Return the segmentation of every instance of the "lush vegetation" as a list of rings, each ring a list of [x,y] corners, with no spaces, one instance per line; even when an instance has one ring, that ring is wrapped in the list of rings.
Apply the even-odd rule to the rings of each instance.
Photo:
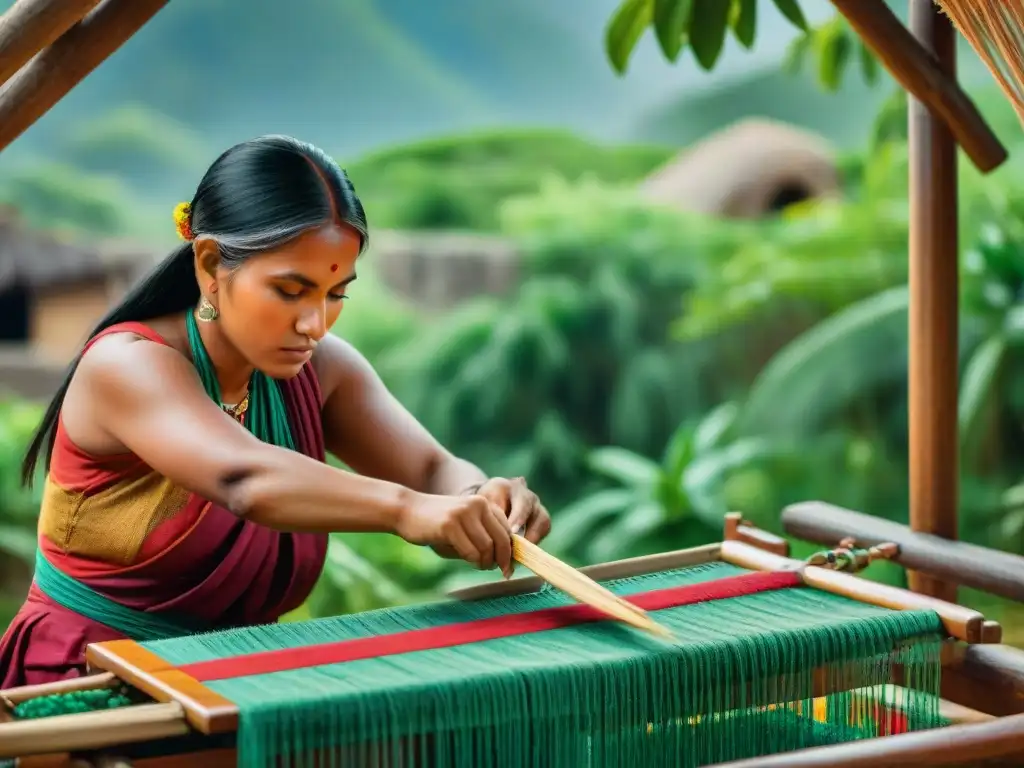
[[[515,296],[471,303],[376,347],[374,361],[406,404],[452,447],[495,473],[527,474],[555,512],[550,548],[577,564],[714,540],[726,509],[740,509],[761,525],[778,530],[778,512],[786,503],[815,497],[903,522],[907,517],[906,143],[894,117],[904,105],[895,97],[884,104],[866,155],[844,160],[848,197],[842,202],[796,206],[777,219],[743,223],[711,221],[647,206],[625,185],[584,179],[574,182],[550,179],[536,191],[503,199],[495,212],[497,229],[520,244],[526,274]],[[1024,193],[1016,160],[988,178],[961,167],[962,307],[962,532],[968,540],[1024,553],[1024,452],[1018,429],[1024,398],[1016,374],[1022,364],[1019,315],[1024,277]],[[474,579],[477,575],[382,538],[340,537],[334,567],[311,608],[316,611],[410,599]],[[366,330],[355,313],[378,301],[377,291],[355,295],[336,331],[357,340]],[[1008,110],[983,94],[980,100],[1009,143],[1024,148]],[[876,577],[900,581],[899,570],[879,568]]]

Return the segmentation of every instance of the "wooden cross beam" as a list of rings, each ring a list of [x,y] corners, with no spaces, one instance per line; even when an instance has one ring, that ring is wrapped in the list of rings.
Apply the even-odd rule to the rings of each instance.
[[[5,83],[40,51],[51,45],[74,25],[80,21],[98,4],[100,0],[18,0],[0,19],[0,86]]]
[[[945,60],[937,56],[930,43],[908,29],[882,0],[831,0],[835,7],[905,90],[941,119],[976,167],[983,172],[989,172],[1002,164],[1008,157],[1006,150],[970,99],[957,83],[955,73],[949,72]],[[936,7],[934,15],[940,14]]]
[[[19,0],[0,20],[0,108],[0,150],[4,149],[23,133],[136,32],[166,4],[166,0],[62,0]],[[17,64],[16,74],[6,72]],[[45,17],[43,11],[53,14]]]

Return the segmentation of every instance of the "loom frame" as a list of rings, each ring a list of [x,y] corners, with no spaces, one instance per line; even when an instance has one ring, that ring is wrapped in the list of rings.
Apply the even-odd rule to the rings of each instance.
[[[91,645],[87,650],[90,676],[48,685],[30,686],[0,692],[0,721],[4,707],[41,695],[127,683],[153,701],[106,712],[61,716],[13,724],[0,722],[0,759],[19,751],[17,768],[190,768],[198,762],[210,768],[235,766],[233,736],[239,719],[233,704],[132,641],[119,640]],[[616,579],[720,561],[752,570],[799,570],[806,585],[891,609],[934,609],[942,619],[950,640],[943,649],[943,697],[947,697],[945,679],[952,674],[954,694],[966,683],[987,692],[993,679],[1015,678],[1015,671],[1024,672],[1024,652],[1018,658],[1000,653],[1001,628],[976,611],[914,592],[868,581],[856,575],[808,565],[789,556],[789,541],[755,527],[734,513],[727,517],[723,542],[590,566],[580,570],[596,580]],[[890,749],[896,759],[913,766],[904,755],[941,753],[944,758],[955,757],[966,747],[949,748],[950,739],[969,746],[968,762],[947,765],[974,765],[978,756],[1024,758],[1024,745],[1008,745],[1007,732],[1024,734],[1024,686],[1010,688],[1021,699],[1014,712],[973,707],[950,697],[941,701],[941,713],[954,725],[932,731],[873,739],[839,746],[783,754],[784,762],[764,765],[858,767],[869,753],[884,766]],[[537,576],[524,576],[454,591],[448,596],[457,600],[476,600],[530,593],[541,588],[545,582]],[[886,687],[879,702],[898,711],[900,704],[899,685]],[[138,758],[131,755],[146,742],[150,746],[166,745],[167,753]],[[995,654],[970,657],[971,649],[996,650]],[[760,759],[727,764],[736,766],[761,765]],[[819,683],[815,696],[834,692]],[[847,688],[859,688],[854,680]]]

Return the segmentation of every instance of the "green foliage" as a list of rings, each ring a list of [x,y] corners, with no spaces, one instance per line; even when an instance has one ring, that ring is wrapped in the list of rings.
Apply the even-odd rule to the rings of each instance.
[[[504,199],[537,192],[545,178],[558,177],[574,181],[589,176],[610,183],[638,181],[671,157],[673,150],[667,147],[641,146],[605,147],[560,131],[521,131],[480,134],[417,142],[367,156],[345,166],[363,200],[373,227],[417,230],[442,229],[493,230],[498,227],[497,214]]]
[[[34,561],[36,546],[36,524],[41,496],[39,484],[30,489],[23,488],[20,481],[21,458],[42,415],[42,407],[0,396],[0,627],[5,627],[19,609],[24,596],[24,589]]]
[[[0,552],[31,564],[35,553],[35,526],[41,494],[38,485],[32,489],[25,489],[20,483],[20,468],[21,460],[30,438],[42,416],[42,409],[35,405],[9,399],[0,399]]]
[[[736,245],[718,270],[703,279],[691,295],[677,329],[683,338],[703,338],[730,328],[751,327],[781,315],[797,313],[815,320],[862,298],[906,280],[907,209],[900,196],[905,195],[906,154],[903,145],[889,145],[879,150],[852,184],[858,198],[846,201],[819,201],[795,206],[780,219],[735,228]]]
[[[120,106],[93,120],[78,126],[64,140],[69,162],[90,170],[117,170],[129,176],[139,164],[152,165],[165,173],[177,164],[194,166],[205,153],[205,148],[186,127],[140,105]]]
[[[613,483],[584,497],[558,511],[557,524],[546,546],[587,563],[601,562],[668,549],[702,545],[720,538],[727,506],[726,487],[730,479],[786,452],[791,448],[766,438],[735,438],[731,430],[738,410],[734,403],[724,403],[702,418],[682,423],[671,436],[660,462],[625,449],[611,446],[593,449],[586,458],[589,470]]]
[[[647,453],[658,452],[681,417],[708,402],[706,374],[700,361],[708,350],[675,343],[666,334],[680,298],[701,270],[701,260],[680,249],[680,244],[696,241],[700,230],[678,214],[643,205],[633,194],[600,185],[552,183],[535,195],[509,201],[502,213],[502,229],[515,236],[523,252],[525,280],[517,295],[506,300],[490,298],[468,303],[424,329],[380,361],[380,369],[394,385],[397,396],[448,446],[496,473],[527,476],[553,507],[575,496],[584,471],[585,450],[589,445],[614,444]]]
[[[371,252],[334,331],[359,347],[406,406],[452,450],[494,474],[527,476],[555,517],[548,549],[580,563],[683,547],[718,538],[724,511],[736,508],[762,526],[778,529],[778,509],[791,502],[817,498],[904,522],[907,514],[907,149],[899,118],[906,105],[896,93],[879,113],[868,153],[841,157],[845,199],[798,205],[773,220],[724,222],[651,205],[631,185],[669,157],[667,148],[601,148],[562,134],[495,134],[420,143],[368,157],[348,167],[367,203],[374,226],[487,229],[514,240],[521,254],[521,286],[509,296],[481,298],[428,318],[391,294],[376,277]],[[1010,549],[1024,550],[1024,460],[1017,426],[1024,421],[1024,311],[1024,189],[1013,161],[986,178],[962,168],[962,372],[960,404],[964,537]],[[311,600],[293,619],[417,601],[452,587],[492,578],[386,535],[333,535],[327,569]],[[16,461],[38,412],[9,402],[0,415],[0,469],[0,540],[16,558],[30,553],[37,497],[14,486]],[[744,44],[756,36],[747,4],[731,3],[725,27]],[[681,23],[680,5],[650,3],[651,21],[670,31]],[[979,96],[983,111],[1006,118],[1005,110]],[[798,5],[779,5],[799,25]],[[705,6],[694,1],[687,21]],[[892,568],[880,577],[898,581]]]
[[[373,261],[371,240],[371,251],[364,257],[366,261],[358,266],[358,280],[350,286],[348,293],[351,298],[345,302],[344,308],[332,332],[349,342],[372,363],[376,361],[389,350],[413,336],[422,320],[418,313],[392,293],[377,276]]]
[[[65,134],[59,154],[68,164],[87,172],[111,174],[146,185],[158,184],[165,187],[177,179],[183,186],[188,179],[193,186],[210,158],[202,141],[185,126],[138,104],[117,107],[95,119],[75,126]]]
[[[705,71],[712,71],[720,59],[727,37],[731,33],[743,48],[751,49],[755,43],[758,0],[623,0],[606,27],[605,45],[608,58],[616,72],[623,75],[635,47],[646,30],[652,26],[664,58],[675,63],[683,50],[689,49],[698,65]],[[847,67],[855,56],[866,83],[874,84],[880,75],[880,66],[873,53],[860,39],[840,14],[819,27],[810,28],[797,0],[773,0],[774,6],[791,24],[804,33],[791,44],[784,67],[791,72],[799,71],[809,56],[815,58],[818,81],[829,91],[838,91]]]
[[[826,23],[810,29],[791,43],[784,62],[784,69],[793,74],[808,64],[808,59],[813,59],[818,81],[827,91],[836,92],[840,89],[848,67],[856,63],[865,82],[872,85],[877,82],[881,73],[881,67],[873,52],[856,33],[842,15],[837,15]]]
[[[905,380],[907,359],[907,326],[908,294],[902,285],[851,304],[799,336],[780,351],[757,377],[748,395],[741,424],[744,432],[755,434],[789,433],[809,436],[823,431],[852,405],[888,386]]]
[[[35,166],[31,171],[17,171],[0,178],[0,202],[16,207],[28,223],[35,227],[51,229],[66,229],[106,236],[120,234],[126,226],[131,197],[125,186],[114,177],[86,173],[70,166],[54,164]]]

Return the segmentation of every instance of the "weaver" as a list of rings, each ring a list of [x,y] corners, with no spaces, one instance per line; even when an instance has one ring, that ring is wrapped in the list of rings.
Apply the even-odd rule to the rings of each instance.
[[[162,765],[315,766],[695,766],[944,725],[939,689],[944,653],[951,639],[979,642],[987,624],[977,612],[835,572],[853,561],[831,555],[817,561],[828,567],[809,566],[733,541],[714,546],[592,567],[587,573],[646,612],[671,633],[668,639],[630,627],[536,579],[516,579],[469,590],[455,600],[293,624],[266,626],[148,642],[118,641],[91,646],[88,655],[94,671],[114,674],[77,681],[81,687],[112,686],[105,690],[47,695],[45,689],[6,692],[16,721],[0,726],[0,755],[69,751],[84,740],[140,768],[159,755]],[[145,707],[169,707],[163,734],[138,730]],[[59,718],[42,720],[70,708],[107,707],[115,710]],[[899,706],[883,704],[879,691],[898,683]]]
[[[331,532],[387,532],[487,570],[496,566],[511,576],[513,531],[522,531],[524,543],[539,543],[550,528],[547,512],[522,478],[493,478],[447,451],[390,395],[362,355],[329,331],[337,323],[370,235],[363,208],[347,175],[322,150],[288,137],[266,136],[236,145],[214,160],[191,199],[175,209],[175,225],[183,242],[98,323],[48,408],[24,461],[25,482],[36,476],[37,463],[46,467],[34,582],[24,605],[0,641],[0,687],[57,681],[84,672],[86,644],[121,638],[150,639],[269,623],[303,604],[320,577]],[[325,462],[330,453],[355,471],[345,472]]]

